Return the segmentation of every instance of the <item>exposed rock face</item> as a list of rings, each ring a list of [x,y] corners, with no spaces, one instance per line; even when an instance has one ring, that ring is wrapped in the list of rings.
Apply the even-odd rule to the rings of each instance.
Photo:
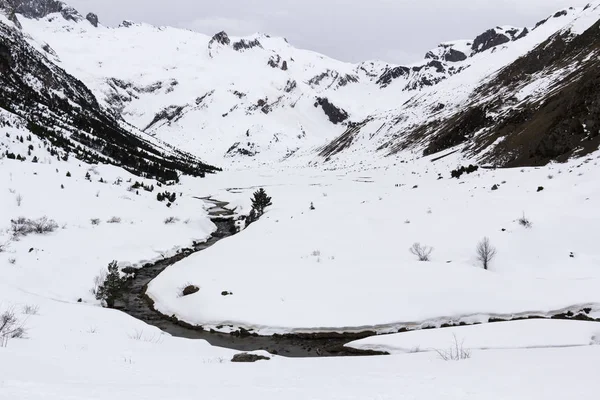
[[[236,42],[233,43],[233,49],[237,51],[242,51],[254,48],[254,47],[258,47],[262,48],[262,46],[259,40],[257,39],[251,40],[247,40],[241,39],[240,41]]]
[[[134,25],[134,22],[130,20],[124,20],[120,25],[121,27],[125,27],[126,28],[130,27]]]
[[[226,32],[225,31],[221,31],[213,36],[209,42],[209,46],[210,48],[211,44],[216,43],[226,46],[230,45],[231,41]]]
[[[99,21],[98,17],[96,14],[92,13],[88,13],[86,17],[86,18],[94,27],[98,27]]]
[[[66,20],[81,21],[83,18],[79,12],[61,1],[55,0],[6,0],[13,5],[15,12],[22,15],[27,18],[34,18],[36,19],[43,18],[52,13],[60,13]]]
[[[450,49],[444,56],[444,60],[448,62],[458,62],[463,61],[467,59],[467,55],[462,52],[458,51],[454,49]]]
[[[342,122],[348,119],[348,113],[342,109],[337,107],[331,103],[329,101],[327,98],[317,98],[315,105],[315,107],[321,106],[323,110],[329,119],[332,123],[337,124]]]
[[[379,78],[376,83],[383,87],[387,86],[395,79],[399,78],[399,77],[408,75],[410,72],[410,68],[402,66],[398,66],[393,68],[387,69]]]
[[[21,29],[22,27],[16,16],[16,13],[14,5],[8,0],[0,0],[0,13],[5,15],[10,21],[14,23],[17,28]]]
[[[490,29],[475,38],[472,47],[473,53],[479,53],[491,49],[491,48],[512,41],[509,37],[502,33],[498,33],[495,29]]]

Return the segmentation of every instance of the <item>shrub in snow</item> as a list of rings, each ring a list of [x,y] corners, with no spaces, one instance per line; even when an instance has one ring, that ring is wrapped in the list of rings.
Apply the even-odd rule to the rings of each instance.
[[[11,229],[14,237],[25,236],[28,234],[33,233],[41,234],[53,232],[58,228],[58,224],[53,220],[49,219],[45,216],[36,220],[32,219],[28,219],[24,217],[20,217],[14,220],[11,220]]]
[[[252,203],[252,207],[256,212],[259,219],[264,213],[265,208],[272,205],[271,199],[272,198],[268,196],[263,188],[261,188],[253,194]]]
[[[16,264],[16,259],[14,258],[9,258],[8,260],[9,264],[13,265]]]
[[[461,166],[455,170],[451,171],[451,177],[459,179],[461,175],[465,173],[469,174],[477,171],[479,168],[478,166],[470,165],[467,167]]]
[[[8,247],[8,246],[10,243],[10,241],[8,241],[4,243],[0,243],[0,253],[5,252]]]
[[[429,246],[424,246],[419,243],[414,243],[409,249],[410,253],[418,257],[419,261],[428,261],[430,260],[430,256],[433,251],[433,248]]]
[[[107,223],[112,224],[117,224],[121,223],[121,218],[119,217],[114,216],[107,220]]]
[[[539,186],[537,190],[537,192],[540,192],[544,190],[544,187],[543,186]]]
[[[23,196],[21,194],[17,194],[15,198],[17,205],[18,206],[20,207],[21,205],[23,200]]]
[[[39,306],[35,305],[25,305],[22,310],[23,314],[30,315],[37,315],[39,311]]]
[[[169,216],[171,217],[167,217],[164,221],[164,224],[173,224],[179,221],[179,219],[173,216]]]
[[[477,246],[476,250],[477,254],[477,258],[481,263],[484,269],[488,269],[490,263],[496,255],[496,249],[490,242],[488,237],[484,237]]]
[[[453,335],[454,339],[454,343],[449,349],[445,350],[436,350],[440,358],[445,361],[457,361],[471,358],[471,352],[469,349],[465,349],[463,345],[464,341],[459,342],[456,336],[457,335]]]
[[[315,208],[313,202],[311,202],[310,206],[310,210],[315,210]]]
[[[104,280],[95,290],[95,295],[96,299],[102,301],[107,307],[112,308],[115,302],[120,296],[126,279],[122,278],[118,269],[117,262],[113,260],[108,266],[108,272],[105,276]]]
[[[66,175],[66,177],[71,177],[71,173],[69,172],[67,172]]]
[[[90,221],[92,225],[99,225],[100,223],[100,219],[98,218],[92,218]]]
[[[519,224],[525,227],[526,228],[531,228],[532,226],[532,224],[530,220],[523,214],[523,216],[518,220]]]
[[[6,347],[10,339],[17,338],[21,338],[25,336],[26,330],[22,321],[19,321],[15,314],[14,310],[10,309],[0,313],[0,347]]]

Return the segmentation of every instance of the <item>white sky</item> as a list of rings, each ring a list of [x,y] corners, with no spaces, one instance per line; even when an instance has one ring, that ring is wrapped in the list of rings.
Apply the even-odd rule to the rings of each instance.
[[[574,6],[585,6],[590,0],[370,0],[209,0],[65,0],[83,14],[92,11],[99,15],[102,24],[112,26],[126,19],[158,25],[167,25],[187,28],[211,35],[223,30],[232,35],[247,35],[258,31],[275,36],[283,36],[296,47],[314,50],[338,59],[355,62],[373,59],[379,59],[396,63],[408,63],[422,59],[425,53],[440,42],[459,39],[471,39],[483,31],[498,25],[529,26],[563,8]]]

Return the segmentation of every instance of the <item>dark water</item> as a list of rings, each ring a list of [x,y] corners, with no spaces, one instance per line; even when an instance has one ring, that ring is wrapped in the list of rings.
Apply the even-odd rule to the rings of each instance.
[[[228,334],[208,331],[174,320],[159,313],[153,309],[152,300],[145,295],[147,284],[168,267],[196,252],[201,251],[232,235],[232,227],[233,223],[231,219],[220,218],[212,220],[219,228],[207,242],[196,244],[193,248],[185,250],[173,257],[145,266],[137,271],[134,277],[129,280],[121,300],[116,302],[116,308],[136,318],[156,327],[174,336],[192,339],[204,339],[212,345],[242,351],[266,350],[271,353],[291,357],[313,357],[384,354],[376,352],[354,350],[342,346],[348,342],[373,335],[375,332],[365,332],[357,334],[337,334],[256,336],[244,331]],[[222,216],[223,204],[218,204],[217,214]]]
[[[378,352],[356,350],[344,347],[346,343],[377,334],[373,331],[345,334],[331,333],[261,336],[257,336],[243,330],[230,334],[208,331],[165,316],[154,310],[152,302],[145,294],[147,284],[168,267],[196,252],[201,251],[234,234],[233,219],[227,217],[233,215],[226,207],[227,203],[210,200],[215,206],[209,211],[218,229],[208,241],[194,245],[192,249],[186,249],[174,256],[143,267],[136,272],[134,277],[129,280],[121,300],[116,303],[116,308],[134,317],[158,328],[174,336],[192,339],[204,339],[212,345],[242,351],[265,350],[271,353],[291,357],[318,357],[387,354]],[[491,317],[489,323],[535,318],[572,319],[600,322],[588,315],[593,310],[584,307],[570,311],[558,312],[551,316],[545,315],[527,314]],[[459,321],[450,321],[436,326],[410,326],[399,327],[399,332],[415,329],[441,328],[467,324]]]

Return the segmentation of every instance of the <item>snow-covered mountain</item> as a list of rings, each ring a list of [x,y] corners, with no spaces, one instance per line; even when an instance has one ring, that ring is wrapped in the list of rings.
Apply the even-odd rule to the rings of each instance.
[[[584,109],[596,92],[586,75],[596,73],[595,24],[600,17],[599,4],[561,10],[531,27],[504,26],[490,29],[473,39],[445,42],[426,53],[424,60],[404,67],[374,60],[350,65],[310,51],[295,48],[284,39],[257,33],[249,37],[231,37],[224,31],[211,37],[192,31],[125,21],[118,27],[104,27],[93,12],[85,16],[58,0],[3,0],[5,13],[33,47],[44,53],[48,61],[69,72],[90,88],[104,111],[153,137],[183,149],[217,166],[238,162],[277,162],[290,158],[320,162],[336,159],[343,163],[395,155],[409,149],[411,154],[431,154],[450,149],[464,151],[469,157],[500,165],[538,164],[584,154],[598,147],[595,115],[570,112],[569,107]],[[581,91],[589,94],[568,99],[563,94]],[[561,113],[550,116],[547,107],[561,107]]]

